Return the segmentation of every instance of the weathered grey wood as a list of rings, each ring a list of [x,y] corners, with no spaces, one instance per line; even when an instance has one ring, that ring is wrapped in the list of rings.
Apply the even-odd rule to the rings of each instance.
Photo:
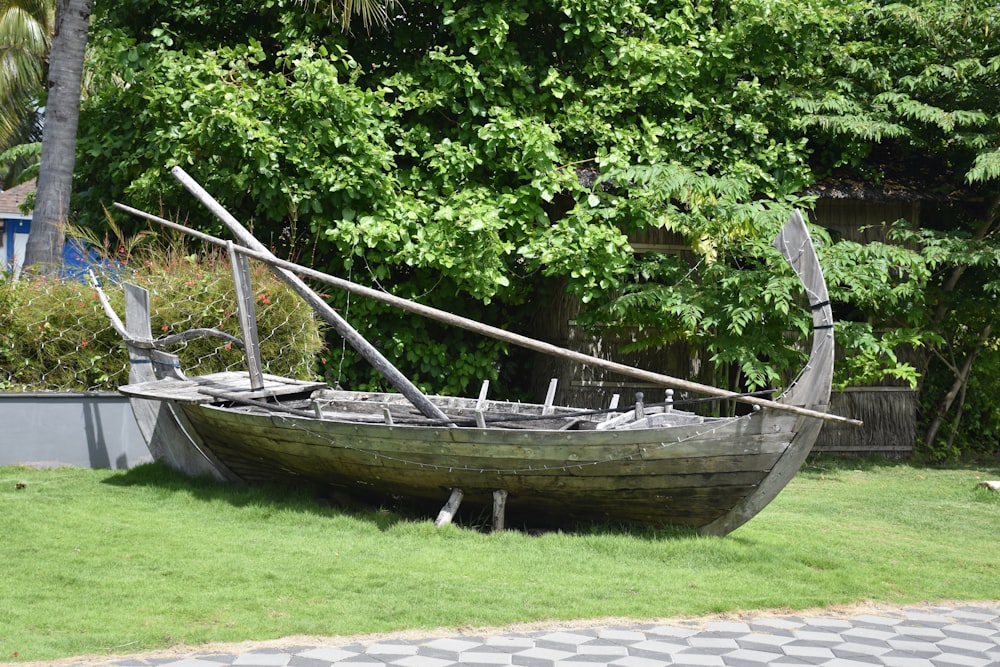
[[[209,476],[221,480],[235,480],[234,476],[214,456],[205,452],[182,425],[182,421],[169,403],[158,400],[135,400],[131,401],[137,425],[153,457],[175,469],[191,476]],[[149,313],[148,291],[138,286],[126,284],[125,289],[126,318],[123,331],[131,362],[129,378],[130,384],[156,381],[164,377],[180,377],[176,356],[152,349],[152,334]]]
[[[89,270],[88,273],[90,281],[96,292],[103,309],[113,328],[123,340],[128,338],[128,334],[124,325],[110,304],[93,270]]]
[[[826,411],[829,405],[835,353],[832,310],[825,280],[804,220],[797,210],[773,243],[790,263],[804,285],[813,315],[814,338],[809,360],[804,371],[781,399],[820,411]],[[821,427],[819,420],[803,420],[794,437],[768,477],[748,496],[723,516],[702,528],[701,533],[726,535],[757,514],[778,495],[799,469],[809,453]],[[768,428],[766,419],[762,428]]]
[[[435,526],[439,527],[451,523],[462,501],[464,494],[461,488],[453,488],[449,498],[440,511],[435,521]]]
[[[244,417],[187,404],[200,433],[247,479],[280,478],[282,474],[307,475],[321,467],[328,482],[350,489],[359,480],[366,480],[360,488],[393,496],[434,499],[440,488],[462,488],[463,500],[491,508],[494,490],[501,488],[509,492],[508,509],[516,497],[519,509],[578,520],[639,522],[654,525],[677,524],[698,527],[718,518],[752,491],[761,478],[767,475],[767,461],[756,467],[766,468],[755,475],[738,465],[730,465],[726,473],[711,460],[693,460],[684,465],[693,470],[689,475],[666,474],[677,461],[665,460],[656,463],[664,469],[648,468],[653,462],[632,462],[635,474],[621,476],[620,464],[611,460],[604,465],[604,475],[595,473],[601,466],[580,468],[594,475],[580,476],[560,465],[543,470],[544,460],[537,461],[539,468],[531,472],[525,471],[523,458],[504,462],[522,468],[506,473],[460,468],[461,461],[434,456],[418,457],[380,449],[384,443],[359,439],[356,433],[351,447],[342,446],[347,430],[338,438],[310,440],[301,429],[273,429],[283,417],[252,416],[249,424]],[[333,458],[317,466],[326,454]],[[408,429],[393,428],[394,433]]]
[[[514,404],[480,398],[423,397],[452,422],[450,427],[428,421],[406,422],[419,412],[399,395],[312,389],[307,383],[276,380],[280,410],[263,401],[248,403],[244,396],[251,382],[247,373],[218,374],[215,378],[170,378],[128,386],[125,391],[166,400],[208,451],[244,480],[310,479],[359,492],[437,502],[443,488],[453,490],[436,523],[450,522],[462,501],[493,510],[503,522],[512,511],[561,523],[583,520],[690,526],[715,535],[728,532],[758,512],[790,479],[813,443],[829,398],[833,364],[832,314],[803,220],[792,219],[776,242],[807,285],[816,329],[809,363],[797,382],[775,403],[803,406],[804,414],[766,408],[739,418],[702,418],[675,408],[646,405],[602,424],[617,427],[597,430],[603,416],[558,406]],[[490,428],[455,427],[477,413]],[[535,417],[551,411],[542,422],[516,423],[518,416]],[[204,404],[205,395],[220,400]],[[202,402],[187,400],[197,394]],[[384,413],[394,422],[387,426]]]
[[[484,380],[481,387],[476,408],[477,411],[483,411],[487,398],[490,383],[489,380]]]
[[[564,348],[482,323],[405,299],[290,262],[263,253],[237,246],[236,251],[270,264],[331,285],[435,320],[542,353],[561,357],[662,386],[728,399],[760,407],[767,407],[817,419],[861,426],[861,421],[813,410],[789,403],[782,403],[755,396],[744,395],[702,384],[632,367]],[[225,245],[225,241],[119,203],[114,203],[116,208],[217,245]]]
[[[385,357],[296,275],[272,262],[270,266],[273,272],[313,307],[321,317],[329,323],[339,335],[385,378],[394,387],[409,399],[427,418],[444,419],[444,414],[426,399],[417,387],[397,369]],[[172,168],[172,174],[215,215],[224,223],[243,245],[271,259],[277,259],[204,189],[179,167]]]
[[[231,268],[233,275],[240,323],[244,344],[244,352],[252,390],[263,389],[262,364],[257,325],[255,302],[253,293],[248,258],[244,255],[238,254],[235,250],[235,244],[230,242],[227,247]]]
[[[119,387],[120,392],[129,396],[154,400],[168,400],[180,402],[209,403],[213,400],[204,390],[213,390],[227,392],[234,394],[252,394],[256,397],[275,397],[309,393],[315,390],[326,388],[326,384],[321,382],[296,380],[262,373],[261,380],[262,384],[259,389],[253,389],[252,384],[247,374],[228,371],[191,378],[175,377],[132,383]]]
[[[614,412],[618,407],[620,399],[620,394],[614,393],[610,401],[609,406],[609,411],[604,421],[611,421],[614,417]]]
[[[545,397],[544,404],[543,414],[552,414],[554,398],[557,390],[558,382],[558,378],[551,378],[548,389]]]
[[[493,493],[493,517],[492,528],[493,532],[500,532],[505,530],[505,519],[506,505],[508,494],[507,490],[495,490]]]

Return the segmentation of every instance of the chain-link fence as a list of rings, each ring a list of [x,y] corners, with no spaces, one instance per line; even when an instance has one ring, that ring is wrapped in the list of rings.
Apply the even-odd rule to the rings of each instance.
[[[128,353],[101,306],[95,289],[86,280],[23,276],[18,280],[0,276],[0,391],[13,392],[68,391],[112,391],[128,381]],[[233,280],[227,259],[217,254],[204,257],[166,255],[162,260],[115,264],[113,269],[95,267],[114,311],[124,318],[124,293],[121,285],[125,280],[149,289],[152,336],[157,339],[195,328],[215,328],[241,339]],[[252,276],[262,359],[266,373],[306,379],[316,376],[316,356],[322,347],[320,328],[309,306],[261,265],[252,262]],[[215,338],[200,338],[176,344],[167,350],[180,356],[182,371],[190,375],[247,368],[241,347]]]

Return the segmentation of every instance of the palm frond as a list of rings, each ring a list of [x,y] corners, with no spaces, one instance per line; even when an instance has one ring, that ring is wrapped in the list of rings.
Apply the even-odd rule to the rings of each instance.
[[[350,32],[352,17],[359,16],[366,31],[371,32],[372,25],[385,25],[389,20],[389,12],[399,4],[396,0],[329,0],[327,10],[331,21],[339,21],[344,32]],[[323,3],[318,0],[298,0],[299,3],[307,7],[310,11],[317,12]]]

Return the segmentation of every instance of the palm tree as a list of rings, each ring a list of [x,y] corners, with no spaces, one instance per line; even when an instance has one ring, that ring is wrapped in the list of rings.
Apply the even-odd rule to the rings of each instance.
[[[44,90],[44,71],[50,48],[55,9],[55,0],[0,0],[0,154],[29,142],[37,142],[41,135],[41,129],[38,105]],[[5,187],[11,185],[13,178],[25,165],[16,160],[6,165],[6,173],[0,173],[0,182]],[[31,152],[22,149],[11,152],[22,156]]]
[[[67,219],[75,158],[76,134],[79,118],[80,94],[88,29],[93,0],[58,0],[50,57],[41,157],[32,226],[26,247],[25,266],[37,264],[44,270],[54,270],[60,263],[64,241],[64,230]]]

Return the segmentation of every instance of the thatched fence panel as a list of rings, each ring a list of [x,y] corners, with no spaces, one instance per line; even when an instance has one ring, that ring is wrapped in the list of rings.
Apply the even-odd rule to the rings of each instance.
[[[832,422],[825,424],[813,448],[813,452],[843,455],[882,455],[888,457],[906,457],[911,454],[916,440],[916,391],[903,387],[853,387],[832,393],[830,411],[835,414],[864,421],[864,426],[859,428]]]

